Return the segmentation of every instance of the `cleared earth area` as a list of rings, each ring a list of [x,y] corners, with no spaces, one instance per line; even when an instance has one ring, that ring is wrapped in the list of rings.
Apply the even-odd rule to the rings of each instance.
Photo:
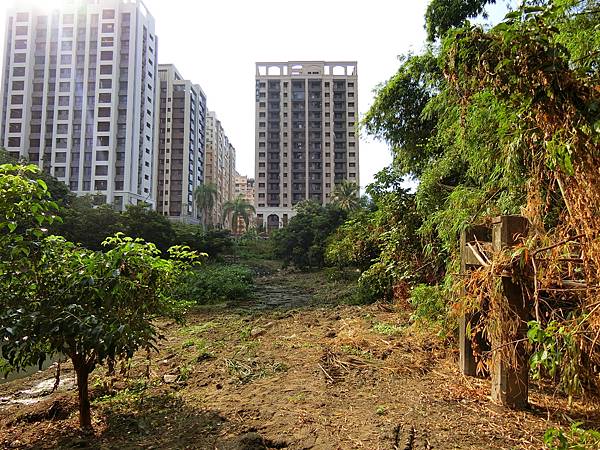
[[[593,404],[567,409],[566,400],[537,386],[531,390],[531,411],[515,412],[496,407],[489,400],[489,381],[462,377],[456,369],[456,353],[435,331],[410,323],[406,305],[349,306],[340,303],[353,289],[349,282],[329,280],[323,273],[278,272],[258,278],[255,298],[226,305],[207,306],[190,313],[185,324],[161,323],[162,335],[159,354],[139,354],[127,367],[118,367],[116,376],[108,377],[104,368],[97,369],[91,382],[95,435],[85,435],[77,430],[77,405],[72,372],[67,364],[63,364],[60,387],[51,394],[54,384],[52,368],[25,379],[8,382],[0,386],[0,444],[5,448],[123,448],[258,449],[277,448],[300,449],[452,449],[542,448],[544,430],[577,418],[594,423]]]

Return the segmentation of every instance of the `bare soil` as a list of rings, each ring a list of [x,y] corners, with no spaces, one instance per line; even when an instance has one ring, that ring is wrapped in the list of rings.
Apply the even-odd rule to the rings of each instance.
[[[27,378],[0,385],[0,445],[5,448],[208,449],[482,449],[543,448],[543,433],[550,427],[567,425],[570,420],[581,419],[592,425],[600,423],[596,405],[577,403],[569,409],[565,398],[535,386],[530,395],[531,409],[524,412],[508,411],[491,403],[489,380],[462,377],[456,369],[456,350],[430,328],[411,323],[406,305],[349,306],[340,303],[353,288],[348,282],[333,282],[321,273],[280,272],[257,279],[257,298],[233,304],[204,307],[189,314],[186,324],[161,323],[163,338],[158,355],[138,355],[116,378],[108,379],[103,368],[96,370],[91,385],[93,399],[94,435],[83,434],[77,430],[77,407],[70,366],[62,367],[63,387],[53,393],[43,392],[29,401],[22,391],[54,376],[52,368]]]

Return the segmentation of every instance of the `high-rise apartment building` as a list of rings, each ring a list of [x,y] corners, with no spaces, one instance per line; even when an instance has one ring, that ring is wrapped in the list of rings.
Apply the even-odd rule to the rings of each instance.
[[[234,198],[241,198],[254,207],[255,201],[255,183],[253,178],[249,178],[240,174],[236,172],[235,177]],[[241,217],[238,224],[238,230],[244,230],[245,224]],[[250,223],[254,223],[254,214],[250,212]]]
[[[155,101],[155,82],[157,75],[157,40],[154,29],[154,19],[140,0],[75,0],[65,3],[60,10],[49,10],[43,3],[24,0],[8,13],[6,32],[0,112],[0,143],[14,156],[25,158],[54,175],[78,195],[98,194],[118,208],[141,202],[153,203],[152,192],[153,152]]]
[[[158,109],[155,130],[155,177],[156,181],[155,186],[156,210],[172,219],[188,223],[199,223],[201,211],[195,206],[194,193],[196,187],[204,182],[205,127],[206,123],[206,97],[200,86],[184,79],[174,66],[160,64],[158,73],[157,94]]]
[[[299,202],[308,199],[324,204],[328,203],[336,184],[346,179],[359,184],[359,143],[356,128],[358,120],[357,62],[344,62],[293,61],[289,62],[256,62],[256,102],[255,159],[257,220],[270,230],[285,224],[293,215],[293,206]]]
[[[217,189],[217,194],[214,207],[209,222],[215,225],[223,223],[224,227],[230,227],[228,220],[223,221],[223,205],[234,198],[235,182],[235,168],[236,154],[235,149],[227,137],[220,121],[218,120],[215,112],[209,111],[207,115],[206,126],[206,143],[205,166],[205,183],[215,185]]]

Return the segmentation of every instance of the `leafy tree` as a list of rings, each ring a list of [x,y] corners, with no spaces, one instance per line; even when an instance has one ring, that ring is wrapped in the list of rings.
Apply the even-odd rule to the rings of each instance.
[[[175,243],[175,234],[173,230],[172,223],[163,215],[158,212],[151,209],[149,205],[145,204],[128,205],[126,209],[121,215],[122,231],[128,236],[142,239],[155,244],[160,251],[165,251]]]
[[[489,4],[495,4],[496,0],[432,0],[428,5],[425,16],[426,22],[426,27],[428,40],[432,41],[445,35],[448,30],[462,25],[467,18],[474,18],[482,14],[485,16],[485,7]]]
[[[344,179],[341,183],[337,183],[332,194],[332,202],[340,208],[347,211],[355,209],[360,205],[359,196],[360,192],[359,186],[355,183]]]
[[[239,218],[242,218],[245,224],[246,231],[248,229],[251,216],[252,213],[255,213],[255,208],[245,199],[241,196],[239,196],[232,201],[227,201],[223,206],[222,222],[224,226],[227,217],[231,216],[231,225],[233,233],[238,233]]]
[[[32,165],[24,168],[2,165],[0,169],[0,230],[2,242],[0,266],[0,332],[2,357],[9,363],[3,370],[19,370],[33,364],[42,364],[47,357],[60,351],[71,359],[77,375],[80,425],[84,429],[92,426],[88,390],[89,373],[108,359],[129,358],[140,348],[153,349],[158,336],[152,319],[162,315],[175,316],[181,303],[171,295],[188,270],[188,264],[182,260],[195,260],[198,255],[183,248],[170,249],[171,260],[164,260],[154,245],[118,235],[106,240],[105,244],[113,248],[103,253],[82,249],[60,237],[44,237],[44,225],[52,223],[57,205],[50,201],[45,183],[31,178],[37,171]]]
[[[110,205],[103,204],[96,206],[91,196],[75,197],[69,207],[64,209],[61,213],[63,221],[51,228],[54,233],[63,236],[69,241],[77,243],[90,250],[102,250],[101,244],[106,238],[124,229],[121,214]]]
[[[202,221],[205,228],[208,225],[213,225],[212,220],[212,215],[217,195],[218,190],[216,185],[212,183],[198,185],[193,194],[198,208],[202,211]]]
[[[324,263],[324,255],[327,239],[336,228],[343,223],[347,216],[347,213],[334,205],[323,206],[313,201],[304,201],[295,206],[296,214],[289,222],[287,226],[274,232],[271,237],[273,241],[275,255],[288,263],[292,263],[301,268],[323,267]]]

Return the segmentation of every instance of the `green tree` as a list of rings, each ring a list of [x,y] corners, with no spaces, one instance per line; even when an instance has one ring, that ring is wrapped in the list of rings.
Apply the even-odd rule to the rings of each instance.
[[[343,223],[347,217],[347,213],[334,205],[323,206],[313,201],[306,201],[298,203],[295,207],[297,213],[289,222],[287,226],[274,232],[271,236],[276,257],[281,258],[287,263],[292,263],[298,267],[303,268],[323,267],[325,260],[324,256],[327,239],[339,225]]]
[[[348,211],[358,208],[360,204],[360,197],[359,199],[360,191],[359,186],[355,183],[344,179],[343,181],[335,185],[331,200],[336,205],[342,209]]]
[[[71,359],[77,376],[80,426],[88,429],[92,426],[88,387],[89,374],[108,359],[129,358],[140,348],[153,349],[159,336],[152,320],[161,315],[176,316],[182,304],[173,295],[190,267],[185,260],[195,260],[198,255],[183,248],[170,249],[170,259],[164,260],[154,245],[118,235],[106,240],[105,244],[112,248],[104,253],[82,249],[60,237],[54,236],[45,237],[44,226],[52,222],[57,205],[50,201],[45,183],[34,179],[36,168],[4,165],[0,167],[0,238],[2,242],[0,266],[0,332],[2,357],[9,363],[3,366],[4,371],[19,370],[33,364],[40,364],[51,355],[61,351]]]
[[[497,0],[432,0],[428,5],[425,16],[428,40],[432,41],[445,35],[449,29],[461,26],[467,18],[474,18],[483,14],[485,18],[485,7],[489,4],[495,4]]]
[[[241,196],[239,196],[233,200],[227,201],[223,206],[222,222],[224,226],[227,218],[231,215],[231,227],[233,232],[237,234],[238,233],[239,219],[242,218],[245,224],[246,231],[248,229],[252,212],[255,213],[255,208],[245,199]]]
[[[212,222],[212,215],[218,191],[217,186],[212,183],[198,185],[194,192],[194,196],[197,206],[202,212],[202,222],[205,227],[209,225],[214,225]]]
[[[64,208],[61,212],[62,222],[52,227],[52,232],[65,237],[69,241],[77,243],[90,250],[102,250],[101,244],[107,237],[123,230],[123,226],[121,214],[110,205],[103,204],[99,205],[95,205],[91,196],[75,197],[68,208]]]
[[[128,236],[136,238],[141,238],[147,242],[151,242],[156,245],[158,249],[164,252],[175,243],[175,233],[171,222],[163,215],[158,212],[151,209],[150,205],[146,204],[139,204],[137,205],[128,205],[125,210],[121,215],[122,231]]]

